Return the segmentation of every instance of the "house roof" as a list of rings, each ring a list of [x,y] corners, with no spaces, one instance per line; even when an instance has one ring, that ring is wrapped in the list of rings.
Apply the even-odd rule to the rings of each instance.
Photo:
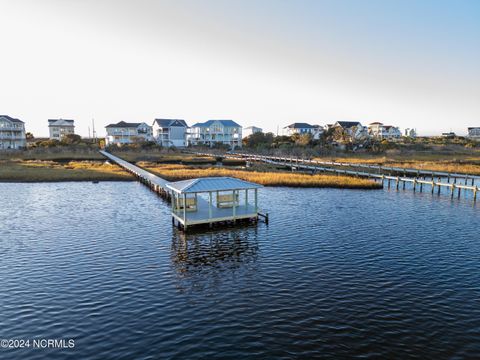
[[[213,122],[220,122],[223,126],[228,127],[242,127],[234,121],[232,120],[209,120],[201,124],[200,122],[199,122],[193,125],[192,127],[209,127],[211,126]]]
[[[48,119],[49,127],[52,126],[69,126],[74,127],[74,120],[58,119]]]
[[[10,117],[11,116],[5,115],[0,115],[0,118],[4,118],[12,122],[20,123],[24,123],[24,122],[18,119]]]
[[[337,121],[336,126],[337,124],[343,128],[349,128],[355,126],[361,126],[361,123],[356,121]]]
[[[262,185],[230,177],[207,177],[203,178],[200,178],[180,181],[167,183],[166,187],[178,193],[193,193],[215,191],[219,191],[240,190],[261,188]]]
[[[135,128],[142,124],[143,123],[128,123],[124,121],[121,121],[115,124],[110,124],[105,127],[108,128],[114,128],[118,127],[131,128]]]
[[[157,123],[160,127],[164,128],[172,126],[181,126],[188,127],[187,122],[186,124],[185,120],[179,119],[156,119],[154,120],[154,124]]]
[[[242,129],[256,129],[261,130],[263,129],[255,126],[248,126],[250,127],[246,127]]]
[[[302,128],[311,128],[315,127],[307,123],[294,123],[284,127],[287,128],[297,129]]]
[[[373,122],[369,124],[369,126],[374,125],[383,125],[383,123],[379,122]]]

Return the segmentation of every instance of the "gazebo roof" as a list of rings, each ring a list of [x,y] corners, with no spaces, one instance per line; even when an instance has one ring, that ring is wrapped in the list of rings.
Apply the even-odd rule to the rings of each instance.
[[[187,193],[194,193],[214,191],[222,191],[237,190],[254,189],[262,187],[262,185],[230,177],[206,177],[204,178],[200,178],[168,183],[165,185],[170,189],[180,194]]]

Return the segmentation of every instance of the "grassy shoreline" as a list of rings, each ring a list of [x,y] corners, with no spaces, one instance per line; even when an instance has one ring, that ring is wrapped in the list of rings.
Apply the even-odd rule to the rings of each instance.
[[[137,165],[170,181],[175,181],[199,177],[230,176],[258,183],[268,186],[310,187],[323,188],[362,189],[380,189],[381,185],[371,180],[344,176],[336,176],[320,174],[314,175],[276,171],[269,169],[264,169],[257,171],[235,168],[213,167],[209,165],[193,166],[178,164],[161,164],[145,162],[141,162]],[[67,163],[61,163],[53,161],[44,161],[32,160],[22,161],[18,160],[12,161],[2,160],[0,164],[0,182],[52,182],[75,181],[135,181],[134,177],[116,165],[95,161],[71,161]]]

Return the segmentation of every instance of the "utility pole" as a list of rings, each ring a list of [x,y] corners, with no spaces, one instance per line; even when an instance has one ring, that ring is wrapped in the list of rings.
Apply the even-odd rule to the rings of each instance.
[[[95,127],[94,120],[92,117],[92,134],[94,142],[96,142],[96,136]]]

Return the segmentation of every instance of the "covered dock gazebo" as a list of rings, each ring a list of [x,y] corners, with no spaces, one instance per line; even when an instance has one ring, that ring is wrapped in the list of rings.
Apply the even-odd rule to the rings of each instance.
[[[167,183],[166,186],[171,192],[172,216],[172,221],[176,220],[186,230],[188,226],[199,224],[211,224],[216,222],[229,221],[235,221],[241,219],[258,219],[258,190],[262,185],[230,177],[208,177]]]

